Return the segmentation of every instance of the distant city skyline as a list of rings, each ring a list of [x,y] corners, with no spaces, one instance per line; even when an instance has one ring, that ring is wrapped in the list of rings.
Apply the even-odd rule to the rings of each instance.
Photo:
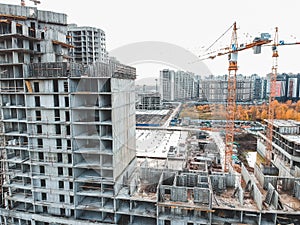
[[[279,26],[279,38],[289,42],[299,41],[300,37],[300,30],[297,30],[295,17],[298,13],[300,2],[289,0],[282,3],[277,0],[271,3],[254,0],[245,7],[238,0],[222,1],[217,0],[201,2],[194,0],[187,2],[173,0],[142,2],[137,0],[125,1],[102,1],[90,0],[87,5],[80,1],[75,2],[68,0],[62,1],[54,0],[50,1],[42,0],[37,7],[42,10],[62,12],[68,14],[68,23],[76,23],[80,26],[93,26],[103,29],[107,35],[107,50],[110,51],[127,44],[143,41],[161,41],[177,45],[197,55],[201,54],[203,50],[213,43],[235,20],[239,28],[238,33],[240,43],[247,39],[249,41],[261,32],[268,32],[273,35],[275,26]],[[271,47],[264,47],[262,55],[253,55],[251,49],[240,53],[238,62],[239,68],[238,72],[247,76],[256,73],[262,77],[271,72],[272,65]],[[297,54],[300,46],[287,46],[279,48],[279,60],[278,73],[296,73],[300,72],[300,65]],[[223,56],[212,60],[203,61],[214,75],[226,74],[228,67],[227,57]],[[138,79],[145,77],[158,76],[162,66],[158,64],[141,63],[133,66],[137,68]],[[230,42],[230,32],[220,41],[219,46],[226,47]],[[2,0],[3,3],[20,5],[20,0]],[[33,2],[26,0],[26,6],[34,6]]]

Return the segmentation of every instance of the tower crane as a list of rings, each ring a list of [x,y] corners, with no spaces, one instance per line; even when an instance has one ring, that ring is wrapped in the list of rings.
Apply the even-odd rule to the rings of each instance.
[[[275,33],[273,42],[272,47],[272,57],[273,61],[271,77],[270,82],[269,106],[268,109],[268,124],[266,134],[267,139],[266,148],[266,166],[270,167],[272,156],[272,140],[273,132],[274,112],[274,107],[272,103],[274,101],[276,93],[275,94],[276,88],[277,69],[278,67],[278,56],[279,58],[278,51],[278,44],[279,46],[278,37],[278,27],[275,28]]]
[[[271,46],[272,46],[272,71],[270,81],[270,93],[269,98],[268,117],[268,121],[266,135],[267,140],[266,147],[266,152],[265,165],[269,167],[271,166],[272,154],[272,149],[273,129],[273,125],[275,114],[274,109],[275,111],[274,106],[272,103],[275,99],[276,95],[276,83],[278,64],[278,58],[279,56],[278,51],[278,47],[280,46],[295,45],[299,45],[300,43],[300,42],[296,42],[286,43],[282,40],[279,41],[278,36],[278,27],[275,27],[275,33],[273,42]]]
[[[227,97],[226,114],[226,123],[225,150],[225,154],[224,165],[223,167],[224,171],[228,171],[229,167],[232,163],[232,158],[234,137],[235,119],[236,97],[236,76],[238,68],[237,62],[238,56],[238,52],[248,49],[252,48],[254,49],[263,45],[267,44],[272,41],[267,38],[262,36],[261,38],[255,38],[253,42],[248,44],[243,44],[239,46],[237,39],[237,27],[235,21],[234,24],[229,28],[232,28],[232,33],[230,47],[228,48],[224,48],[221,50],[213,53],[217,54],[208,54],[209,56],[207,58],[213,59],[218,56],[228,55],[229,64],[228,71],[228,84],[227,89],[228,93]],[[255,54],[259,54],[261,51],[254,51]]]

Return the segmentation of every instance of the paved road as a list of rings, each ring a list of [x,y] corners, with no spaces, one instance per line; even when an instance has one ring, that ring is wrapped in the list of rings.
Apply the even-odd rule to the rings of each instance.
[[[182,104],[183,103],[178,102],[178,105],[171,115],[169,117],[165,123],[160,127],[165,128],[169,127],[170,122],[175,116],[179,110]]]

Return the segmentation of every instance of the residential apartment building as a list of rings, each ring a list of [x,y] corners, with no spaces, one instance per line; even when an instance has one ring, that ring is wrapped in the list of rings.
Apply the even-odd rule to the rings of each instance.
[[[106,51],[106,38],[105,33],[102,29],[86,26],[78,26],[75,24],[69,24],[68,27],[69,44],[73,45],[75,47],[70,50],[70,56],[73,58],[74,62],[90,64],[95,62],[99,62],[108,63],[108,55]]]
[[[197,98],[198,90],[198,84],[199,80],[193,73],[181,71],[175,71],[166,69],[161,71],[160,72],[160,93],[162,97],[162,100],[168,101],[187,100],[195,98]]]
[[[215,76],[211,75],[206,77],[201,77],[199,84],[199,97],[200,101],[206,101],[210,103],[223,103],[227,101],[227,91],[228,93],[227,87],[228,83],[227,79],[227,75],[219,76]],[[255,100],[261,100],[263,97],[263,83],[261,78],[255,75],[250,76],[236,75],[236,101],[240,103],[251,103]]]
[[[200,101],[211,102],[226,102],[227,98],[227,78],[224,76],[216,76],[210,75],[210,76],[203,78],[200,80],[199,89],[199,95]]]
[[[285,102],[289,100],[291,100],[294,102],[300,100],[300,73],[296,74],[288,73],[290,74],[284,73],[280,74],[278,74],[276,78],[275,97],[279,102]],[[270,82],[270,78],[271,74],[268,74],[266,80],[267,78],[268,85]],[[269,96],[270,90],[269,84],[268,86],[267,92]]]
[[[256,74],[250,75],[253,82],[254,87],[253,88],[253,98],[252,96],[253,101],[259,101],[266,98],[266,97],[264,93],[264,88],[265,82],[264,84],[265,79],[261,77]]]

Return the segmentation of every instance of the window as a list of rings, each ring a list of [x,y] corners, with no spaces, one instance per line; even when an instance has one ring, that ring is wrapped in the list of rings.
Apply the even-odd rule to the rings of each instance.
[[[59,181],[59,188],[64,188],[64,181]]]
[[[43,206],[42,209],[43,213],[47,213],[48,212],[47,207],[47,206]]]
[[[64,208],[60,208],[60,215],[63,216],[65,215],[65,209]]]
[[[39,96],[35,96],[35,105],[36,107],[40,107],[40,97]]]
[[[58,153],[57,156],[57,162],[62,162],[62,153]]]
[[[34,29],[35,29],[35,22],[30,22],[30,27]]]
[[[69,107],[69,97],[65,97],[65,107]]]
[[[68,88],[69,90],[68,86],[68,82],[64,82],[64,92],[68,92]]]
[[[60,121],[60,110],[58,109],[56,109],[54,110],[55,114],[55,121]]]
[[[69,189],[73,189],[73,182],[69,182]]]
[[[66,127],[66,131],[67,135],[70,135],[70,125],[67,125]]]
[[[41,179],[40,182],[41,187],[46,187],[46,183],[45,179]]]
[[[34,92],[39,92],[39,82],[35,82],[33,83],[34,85]]]
[[[37,125],[37,134],[42,134],[42,125]]]
[[[40,174],[44,174],[45,172],[45,167],[44,166],[40,166]]]
[[[56,139],[56,147],[57,149],[61,149],[62,147],[62,140],[60,139]]]
[[[58,80],[56,79],[54,80],[53,81],[53,90],[54,92],[58,92]]]
[[[72,155],[70,154],[68,154],[68,163],[72,163]]]
[[[65,119],[66,121],[70,121],[70,115],[69,111],[66,111],[65,114]]]
[[[59,201],[61,202],[65,202],[65,196],[63,195],[59,195]]]
[[[32,41],[29,41],[29,49],[33,51],[34,49],[34,45]]]
[[[61,134],[61,126],[58,124],[55,125],[56,130],[56,134]]]
[[[70,196],[70,203],[74,203],[74,196]]]
[[[54,107],[59,107],[59,95],[53,95],[54,101]]]
[[[38,144],[38,148],[43,148],[43,139],[37,139]]]
[[[63,168],[62,167],[58,167],[58,175],[63,175]]]
[[[46,193],[42,193],[42,200],[47,200],[47,194]]]
[[[71,140],[67,140],[67,149],[71,149]]]
[[[68,168],[68,172],[69,176],[72,176],[72,168]]]
[[[41,111],[37,111],[35,112],[36,116],[36,120],[38,121],[41,121]]]
[[[38,154],[39,156],[39,160],[42,160],[43,162],[44,158],[44,153],[43,152],[39,152]]]

